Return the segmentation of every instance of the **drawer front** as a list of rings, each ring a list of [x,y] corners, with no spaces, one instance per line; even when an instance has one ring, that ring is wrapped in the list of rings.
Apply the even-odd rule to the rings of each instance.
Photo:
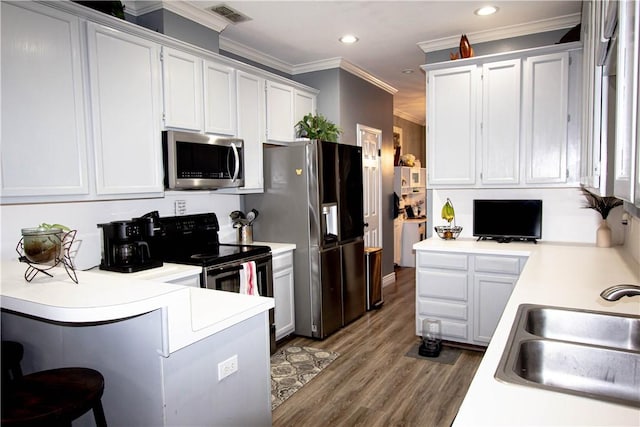
[[[418,287],[418,292],[420,297],[428,297],[457,300],[462,301],[467,301],[467,287],[468,276],[466,272],[437,271],[429,270],[419,270]]]
[[[424,300],[418,300],[418,311],[419,315],[428,317],[432,316],[437,317],[444,317],[466,321],[468,318],[468,308],[467,304],[442,301]]]
[[[418,251],[418,267],[425,267],[449,269],[464,270],[466,271],[468,267],[468,256],[465,254],[443,253],[438,253]]]
[[[285,252],[287,253],[280,254],[272,258],[272,265],[273,271],[278,271],[282,269],[292,267],[293,261],[293,252]]]
[[[444,319],[439,319],[441,322],[441,334],[443,339],[452,341],[469,342],[469,328],[467,323]],[[428,316],[419,316],[416,320],[416,336],[422,336],[422,320]]]
[[[460,340],[469,341],[468,324],[444,320],[442,320],[441,323],[442,335],[443,339],[447,340],[454,340],[452,341]]]
[[[520,271],[520,257],[494,256],[477,255],[475,258],[475,271],[478,272],[503,273],[508,274],[519,275]]]

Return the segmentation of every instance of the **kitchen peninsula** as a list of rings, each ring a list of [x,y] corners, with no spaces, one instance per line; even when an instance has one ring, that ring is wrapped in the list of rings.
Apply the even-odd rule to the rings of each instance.
[[[24,373],[65,366],[84,366],[99,370],[105,376],[105,391],[102,399],[108,425],[144,425],[148,426],[193,425],[271,425],[268,310],[274,307],[273,299],[110,275],[87,271],[77,271],[79,284],[74,284],[63,269],[54,268],[52,278],[39,274],[29,283],[23,278],[27,264],[6,261],[1,264],[2,339],[20,341],[25,346]],[[219,364],[234,357],[237,371],[219,379]],[[91,414],[85,414],[73,426],[93,425]]]
[[[640,266],[622,247],[598,248],[591,245],[566,244],[542,242],[537,244],[512,242],[507,244],[467,239],[449,241],[433,238],[415,244],[417,264],[416,271],[416,318],[433,315],[419,302],[431,293],[425,286],[430,286],[420,275],[433,269],[429,261],[431,255],[436,255],[441,264],[448,262],[448,270],[458,269],[460,277],[466,277],[468,286],[462,290],[466,301],[471,305],[464,310],[471,336],[482,338],[483,334],[477,334],[472,326],[482,322],[477,309],[480,291],[476,285],[482,281],[495,284],[503,273],[486,273],[487,265],[495,269],[511,264],[516,269],[522,264],[501,262],[515,260],[525,262],[513,289],[498,322],[481,363],[454,422],[453,426],[573,425],[639,425],[640,409],[628,406],[531,387],[500,382],[494,376],[508,339],[519,305],[527,303],[635,315],[640,315],[640,297],[625,298],[610,303],[599,296],[601,291],[610,286],[623,283],[640,284]],[[478,259],[482,260],[485,271],[478,273]],[[453,265],[450,260],[467,262]],[[458,324],[467,324],[460,320],[454,320]],[[482,280],[475,280],[474,276],[481,276]],[[466,302],[458,301],[460,307]],[[429,297],[437,302],[439,298]]]

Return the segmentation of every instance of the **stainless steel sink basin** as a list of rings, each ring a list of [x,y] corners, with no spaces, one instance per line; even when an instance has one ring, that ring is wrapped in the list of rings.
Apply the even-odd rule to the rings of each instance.
[[[525,304],[519,307],[509,338],[494,377],[502,381],[627,405],[640,408],[640,317],[592,311],[584,311],[554,307]]]
[[[524,327],[527,332],[545,338],[575,342],[640,351],[640,318],[631,316],[615,315],[599,312],[574,310],[551,307],[530,307],[526,312]]]

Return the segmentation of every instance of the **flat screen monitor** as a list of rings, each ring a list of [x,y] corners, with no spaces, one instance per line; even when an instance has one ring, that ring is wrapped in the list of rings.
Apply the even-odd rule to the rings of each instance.
[[[529,240],[534,242],[542,237],[542,200],[481,200],[475,199],[473,206],[473,235],[481,239],[494,239],[504,243],[514,240]]]

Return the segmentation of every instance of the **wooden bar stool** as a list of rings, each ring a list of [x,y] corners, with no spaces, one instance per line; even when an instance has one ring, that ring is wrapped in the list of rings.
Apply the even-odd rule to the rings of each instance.
[[[1,426],[71,426],[71,422],[92,409],[96,426],[101,427],[106,427],[106,420],[101,402],[101,398],[104,390],[104,379],[100,372],[92,369],[79,367],[67,367],[36,372],[14,379],[3,381],[1,416]],[[8,348],[3,340],[2,346],[3,366],[3,377],[5,373],[5,353],[16,350],[15,346]]]

